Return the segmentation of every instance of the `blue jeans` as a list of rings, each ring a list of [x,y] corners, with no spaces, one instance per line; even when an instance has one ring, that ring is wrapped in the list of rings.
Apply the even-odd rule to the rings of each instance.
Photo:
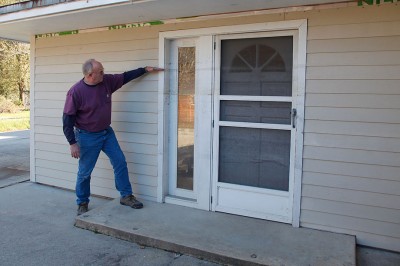
[[[80,129],[75,129],[75,134],[77,142],[80,148],[80,155],[76,186],[77,204],[89,202],[90,192],[90,186],[91,174],[94,168],[101,150],[108,156],[113,167],[114,172],[116,189],[120,192],[121,197],[127,196],[132,194],[131,184],[129,180],[128,170],[126,160],[117,140],[114,132],[112,128],[108,127],[107,129],[99,132],[90,132]]]

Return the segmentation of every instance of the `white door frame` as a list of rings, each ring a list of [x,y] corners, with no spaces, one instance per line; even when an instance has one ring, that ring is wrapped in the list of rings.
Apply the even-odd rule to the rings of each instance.
[[[169,47],[169,41],[173,39],[204,36],[208,36],[212,43],[212,36],[216,35],[225,34],[247,33],[268,31],[291,30],[298,30],[298,42],[293,44],[297,51],[293,63],[297,65],[293,74],[294,77],[293,82],[297,89],[297,106],[292,107],[297,109],[296,130],[297,128],[296,137],[293,196],[292,223],[293,227],[299,227],[300,219],[300,207],[301,195],[302,173],[303,136],[304,124],[304,104],[305,88],[306,54],[307,28],[307,20],[297,20],[273,22],[228,26],[195,29],[163,32],[159,34],[159,65],[165,67],[166,71],[160,73],[158,85],[158,173],[157,202],[165,202],[165,198],[168,192],[168,117],[169,103],[168,68],[165,64],[169,61],[168,55]],[[209,79],[211,83],[213,79],[213,57],[208,56],[210,69],[202,72],[202,79]],[[183,202],[178,204],[197,207],[196,204]],[[210,199],[211,180],[209,185],[206,195]],[[206,41],[206,38],[202,40]]]

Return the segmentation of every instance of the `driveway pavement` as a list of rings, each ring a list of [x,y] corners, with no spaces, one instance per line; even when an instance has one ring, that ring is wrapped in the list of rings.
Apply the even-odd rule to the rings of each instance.
[[[22,130],[24,131],[19,131],[0,133],[0,188],[6,186],[18,183],[24,181],[29,180],[29,172],[30,168],[29,161],[29,155],[30,147],[29,140],[30,130]]]
[[[188,256],[172,253],[157,249],[139,246],[139,245],[74,227],[76,207],[73,203],[75,196],[73,192],[29,182],[29,139],[29,130],[4,133],[0,133],[0,226],[1,230],[0,243],[0,265],[122,265],[170,265],[174,266],[185,265],[218,265],[213,263]],[[358,246],[357,251],[357,266],[395,266],[400,265],[400,254],[392,252]],[[102,206],[110,200],[92,197],[91,208]]]
[[[205,266],[216,266],[217,264],[187,256],[153,248],[143,247],[133,243],[81,229],[74,226],[76,214],[75,196],[74,192],[29,182],[29,131],[17,131],[19,132],[0,133],[0,233],[0,265],[10,266],[15,265],[89,265],[120,266],[135,265],[152,266],[161,265],[184,266],[190,265]],[[92,197],[91,208],[95,208],[110,201],[106,199]]]

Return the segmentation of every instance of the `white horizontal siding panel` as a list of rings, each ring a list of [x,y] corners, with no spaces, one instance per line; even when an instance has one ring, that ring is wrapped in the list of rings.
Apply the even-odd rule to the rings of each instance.
[[[157,103],[157,94],[154,92],[131,91],[130,91],[118,91],[114,93],[113,92],[112,99],[114,101],[123,101],[127,102],[134,101],[142,102]]]
[[[370,123],[355,122],[337,121],[327,121],[311,120],[307,120],[306,123],[305,132],[316,133],[338,134],[341,135],[366,136],[374,137],[391,138],[398,138],[400,135],[400,124]]]
[[[112,111],[115,112],[128,112],[149,113],[157,113],[157,105],[156,103],[142,102],[138,101],[130,102],[119,102],[114,100],[112,104]]]
[[[77,167],[71,167],[62,171],[61,170],[57,170],[39,167],[35,171],[40,175],[50,177],[55,177],[59,179],[71,181],[71,182],[75,182],[77,173]],[[109,182],[110,187],[114,187],[114,175],[112,170],[98,169],[95,168],[92,174],[93,178],[104,180],[99,182]],[[157,186],[157,178],[155,177],[143,175],[130,174],[130,178],[133,184],[142,184],[148,186]]]
[[[362,245],[382,248],[383,249],[396,251],[400,250],[400,242],[397,238],[393,237],[374,234],[358,231],[340,228],[318,224],[307,222],[303,222],[302,225],[304,227],[311,228],[319,230],[334,232],[339,233],[352,235],[356,235],[357,244]]]
[[[100,170],[95,168],[95,169],[92,173],[92,179],[91,185],[95,186],[106,187],[114,188],[115,186],[114,175],[112,170]],[[40,175],[50,177],[54,176],[58,179],[73,182],[75,182],[77,173],[77,169],[73,169],[76,171],[67,171],[68,169],[64,171],[57,170],[40,167],[38,167],[36,172]],[[130,174],[131,182],[134,186],[139,183],[145,186],[156,186],[156,179],[155,177],[139,175]]]
[[[35,124],[38,125],[56,126],[63,128],[62,127],[62,112],[61,115],[58,117],[38,117],[40,116],[35,117]]]
[[[65,100],[65,99],[61,100],[39,100],[35,101],[37,107],[41,109],[57,109],[59,110],[64,108]]]
[[[53,135],[64,136],[63,131],[61,127],[51,126],[37,125],[35,128],[35,133],[40,134],[49,134]]]
[[[307,93],[310,94],[314,93],[325,94],[323,93],[333,94],[337,93],[342,94],[369,94],[384,95],[388,94],[393,95],[400,95],[400,91],[399,80],[307,80]]]
[[[100,61],[105,64],[109,63],[119,63],[108,56],[103,56],[99,53],[100,54],[87,54],[78,56],[76,55],[54,56],[52,57],[39,57],[36,59],[36,63],[38,66],[59,65],[61,61],[67,64],[73,64],[80,65],[86,60],[92,58],[96,59]],[[125,66],[129,65],[129,69],[131,68],[135,68],[148,65],[156,65],[159,60],[153,59],[144,59],[146,60],[135,58],[126,58],[121,64],[125,61]],[[127,69],[120,67],[119,72]]]
[[[309,120],[341,121],[363,122],[382,123],[400,123],[400,109],[376,109],[358,108],[340,107],[342,108],[322,107],[324,106],[318,107],[311,106],[306,109],[305,117]]]
[[[125,141],[129,141],[133,139],[137,142],[140,143],[153,145],[157,145],[157,135],[145,134],[132,133],[120,132],[115,132],[118,140]]]
[[[394,153],[362,150],[348,149],[329,147],[325,147],[305,146],[303,158],[308,159],[322,160],[336,162],[342,162],[364,164],[374,165],[393,166],[395,167],[400,165],[400,152]]]
[[[358,150],[362,149],[365,150],[389,152],[400,152],[400,142],[399,138],[392,138],[370,137],[360,136],[338,135],[329,134],[307,133],[304,137],[304,145],[307,146],[335,147],[340,148],[356,149]]]
[[[82,63],[70,64],[47,65],[41,66],[37,66],[35,70],[36,74],[37,75],[56,74],[76,73],[77,72],[82,69],[82,66],[83,60]]]
[[[119,122],[126,122],[141,123],[139,122],[146,123],[150,123],[152,124],[157,123],[157,114],[151,113],[135,113],[117,112],[113,112],[112,115],[112,121]]]
[[[50,83],[52,82],[47,83],[47,82],[45,83],[36,83],[35,86],[35,92],[39,92],[37,91],[44,92],[49,92],[58,91],[65,92],[65,96],[67,92],[70,88],[71,88],[74,83],[72,84],[69,82],[63,82],[65,83],[59,82]]]
[[[52,143],[46,143],[38,141],[36,143],[36,150],[39,151],[49,151],[59,153],[65,153],[70,154],[70,150],[69,145],[66,140],[65,143],[60,144]]]
[[[37,182],[55,186],[59,186],[62,185],[62,187],[72,190],[76,189],[75,188],[75,182],[45,176],[37,175]],[[93,184],[91,187],[91,195],[99,195],[111,198],[119,198],[120,196],[118,191],[114,188],[103,187]],[[133,192],[138,198],[153,201],[157,200],[152,196],[154,193],[154,187],[146,186],[133,186],[132,188]]]
[[[323,39],[330,39],[353,38],[373,37],[378,36],[393,36],[400,35],[399,20],[395,21],[388,21],[376,23],[377,22],[365,23],[361,23],[338,25],[310,26],[309,25],[308,32],[308,40]]]
[[[157,124],[136,123],[125,122],[112,122],[112,126],[114,130],[120,132],[133,133],[137,133],[148,134],[157,135]]]
[[[324,225],[333,227],[337,227],[351,230],[364,232],[398,238],[400,237],[400,224],[396,223],[391,223],[359,218],[348,216],[340,216],[332,214],[321,212],[316,212],[305,210],[302,214],[302,219],[305,221],[321,221]]]
[[[77,160],[73,163],[70,159],[68,162],[54,161],[50,161],[49,158],[44,159],[36,158],[36,167],[39,168],[53,169],[54,170],[63,171],[72,167],[74,168],[72,169],[77,169]]]
[[[37,149],[36,154],[36,158],[43,159],[45,160],[51,158],[51,161],[60,161],[70,163],[75,163],[76,159],[72,158],[69,152],[56,152],[49,150]],[[124,152],[125,157],[127,162],[130,163],[140,164],[152,166],[157,166],[157,160],[156,155],[151,155],[139,154],[131,152]],[[101,153],[101,157],[99,158],[103,161],[98,166],[108,166],[107,168],[111,169],[111,165],[108,158],[105,154]],[[69,151],[68,145],[65,145],[65,151]]]
[[[310,172],[304,172],[303,177],[303,184],[310,185],[320,186],[325,187],[338,188],[362,191],[385,194],[391,194],[400,196],[400,181],[378,179],[374,178],[361,178],[357,176],[346,176],[340,175]]]
[[[65,138],[65,136],[58,135],[54,135],[44,134],[35,133],[35,142],[52,143],[53,143],[57,144],[64,143],[68,144]]]
[[[157,93],[158,89],[158,82],[154,78],[158,75],[154,74],[148,74],[143,78],[139,78],[129,82],[117,91],[117,93],[120,92],[141,91],[146,92],[152,92]],[[148,76],[151,75],[151,77]]]
[[[88,54],[94,52],[106,52],[123,51],[142,50],[143,48],[148,49],[157,49],[158,45],[158,39],[154,38],[154,39],[131,40],[121,41],[115,41],[99,43],[93,43],[87,46],[81,44],[77,45],[67,45],[63,46],[49,47],[38,48],[34,51],[37,57],[45,56],[70,55],[77,54],[79,55],[84,54]]]
[[[338,215],[352,217],[385,222],[399,224],[400,218],[400,212],[397,210],[378,207],[368,206],[348,203],[333,201],[325,200],[303,197],[302,202],[302,208],[305,210],[314,211],[322,213],[330,212],[328,213],[332,214],[336,214]]]
[[[59,187],[60,187],[71,190],[75,190],[76,183],[75,180],[69,180],[57,178],[57,176],[58,175],[49,177],[50,176],[45,176],[38,174],[36,174],[36,182],[38,183],[42,183],[48,185]]]
[[[67,74],[62,73],[52,74],[54,73],[44,74],[37,74],[35,78],[35,81],[45,83],[49,82],[54,83],[58,82],[65,83],[71,83],[71,85],[72,85],[81,79],[82,79],[82,73],[77,71],[78,72],[70,73],[65,73]]]
[[[133,142],[135,141],[130,139],[129,142],[119,141],[119,143],[122,149],[125,150],[141,154],[146,154],[153,155],[157,153],[157,145],[150,145],[141,143]]]
[[[149,165],[156,165],[156,162],[152,160],[156,157],[155,153],[157,146],[155,145],[151,145],[136,143],[132,143],[121,141],[119,141],[121,148],[127,156],[133,156],[137,159],[132,159],[132,162],[139,162],[143,159],[147,161]],[[51,151],[61,153],[70,154],[69,145],[65,138],[60,137],[61,140],[64,140],[61,142],[49,142],[50,137],[48,137],[44,134],[40,134],[37,140],[37,149],[35,150],[42,151]],[[129,155],[129,153],[133,153],[135,155]]]
[[[331,162],[329,161],[304,159],[303,166],[303,172],[325,173],[328,174],[348,176],[360,177],[381,179],[388,180],[399,181],[399,167],[370,165],[364,164],[337,162]]]
[[[120,42],[143,39],[144,40],[149,39],[153,39],[158,38],[158,29],[153,29],[149,27],[143,28],[130,28],[117,30],[82,33],[76,35],[62,36],[57,36],[50,38],[37,39],[36,42],[37,47],[44,48],[60,46],[68,46],[92,44],[115,42]]]
[[[369,37],[357,38],[351,38],[353,37],[336,39],[312,40],[308,40],[307,47],[307,54],[320,53],[329,53],[352,52],[364,52],[387,51],[399,51],[400,35],[394,36]]]
[[[399,20],[399,14],[400,10],[399,5],[389,4],[384,3],[378,6],[371,6],[364,4],[361,6],[354,6],[346,8],[330,8],[323,10],[317,9],[310,12],[306,12],[307,16],[309,19],[309,26],[337,25],[344,25],[358,23],[361,21],[364,23],[368,22],[372,23],[392,21],[395,20]],[[285,16],[286,19],[290,19],[296,15],[299,16],[298,12],[291,13],[286,13]],[[380,10],[377,13],[377,7]],[[340,13],[338,16],[338,11]]]
[[[41,117],[52,118],[59,118],[60,120],[60,122],[62,122],[63,106],[59,106],[59,108],[57,109],[46,109],[36,108],[35,111],[35,116]]]
[[[321,66],[315,67],[311,66],[307,67],[306,74],[306,80],[315,79],[346,79],[379,80],[400,80],[400,65],[394,65],[392,66]]]
[[[308,54],[307,59],[307,66],[311,67],[322,66],[382,66],[399,65],[400,59],[400,50],[398,51],[394,51],[358,52],[332,53],[320,53]]]
[[[362,191],[354,190],[325,187],[310,185],[303,185],[303,196],[306,197],[322,199],[334,201],[338,201],[356,204],[371,206],[400,210],[400,196]]]

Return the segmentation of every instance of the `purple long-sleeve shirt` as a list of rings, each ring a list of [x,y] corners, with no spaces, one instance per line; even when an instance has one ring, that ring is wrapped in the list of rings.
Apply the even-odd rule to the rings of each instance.
[[[64,107],[63,122],[63,131],[69,143],[72,144],[76,143],[75,136],[73,130],[73,126],[91,132],[96,132],[104,130],[111,125],[111,120],[112,94],[126,83],[146,73],[145,68],[140,68],[135,70],[129,71],[122,74],[104,74],[102,82],[96,85],[89,85],[85,83],[83,79],[78,82],[68,91]]]

